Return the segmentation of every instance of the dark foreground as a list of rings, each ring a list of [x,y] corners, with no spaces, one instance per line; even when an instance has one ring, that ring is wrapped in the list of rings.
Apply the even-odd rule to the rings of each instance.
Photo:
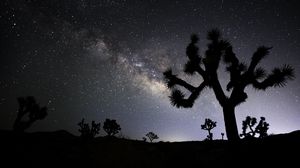
[[[166,142],[150,143],[140,141],[103,137],[97,138],[92,141],[84,142],[78,137],[72,135],[65,131],[18,134],[9,131],[0,131],[1,163],[5,167],[66,167],[85,167],[89,168],[94,167],[127,167],[131,168],[136,167],[142,168],[153,167],[200,167],[207,166],[211,167],[222,166],[226,167],[230,166],[241,167],[257,167],[275,165],[284,167],[289,166],[298,167],[300,163],[300,131],[296,131],[288,134],[270,136],[265,139],[248,141],[243,140],[237,143],[230,143],[226,141],[198,142],[182,142],[170,143]]]

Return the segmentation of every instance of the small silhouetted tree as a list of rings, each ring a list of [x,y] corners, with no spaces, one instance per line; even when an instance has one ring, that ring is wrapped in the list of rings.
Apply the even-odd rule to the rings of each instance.
[[[239,136],[247,138],[250,137],[255,137],[256,132],[255,132],[254,128],[253,128],[256,123],[257,123],[257,119],[254,117],[247,116],[245,120],[243,121],[242,122],[242,134]],[[248,130],[249,128],[249,132]]]
[[[92,121],[91,126],[87,123],[84,122],[84,117],[78,124],[79,128],[80,127],[78,130],[81,134],[80,136],[85,139],[90,139],[94,138],[98,133],[99,135],[100,127],[100,123],[101,122],[97,123],[94,121]]]
[[[254,128],[254,127],[257,123],[257,119],[254,117],[247,116],[245,120],[242,123],[242,134],[239,135],[247,139],[251,138],[255,138],[257,133],[258,135],[259,133],[259,138],[262,138],[268,136],[267,131],[269,128],[269,124],[265,121],[265,117],[261,117],[258,125]]]
[[[224,139],[224,133],[221,133],[222,139],[223,141]]]
[[[260,134],[259,135],[259,138],[263,138],[267,136],[268,136],[267,132],[269,128],[269,122],[268,124],[265,120],[265,117],[261,117],[260,120],[260,121],[256,128],[255,129],[256,133]]]
[[[141,139],[145,142],[148,140],[146,139],[148,138],[144,137]]]
[[[281,87],[285,86],[288,80],[292,80],[294,77],[294,69],[289,65],[284,65],[280,68],[274,68],[270,74],[267,74],[263,68],[257,67],[261,60],[269,54],[271,47],[262,46],[257,48],[253,55],[249,67],[244,63],[240,62],[236,56],[230,43],[222,38],[220,32],[217,30],[213,30],[208,33],[207,38],[210,42],[203,58],[198,52],[199,48],[195,45],[199,42],[197,35],[192,35],[190,44],[186,47],[186,53],[188,60],[184,68],[184,72],[189,75],[193,75],[197,73],[202,77],[203,81],[198,86],[194,86],[174,75],[171,69],[164,72],[164,76],[168,86],[172,91],[170,98],[171,104],[176,107],[191,108],[196,100],[204,89],[208,87],[212,89],[220,105],[222,106],[224,118],[226,133],[228,140],[238,140],[239,138],[235,115],[235,107],[244,102],[245,102],[248,96],[245,92],[245,88],[249,85],[251,85],[258,90],[265,90],[270,87]],[[226,95],[219,80],[218,74],[218,70],[221,59],[226,65],[226,70],[230,75],[230,79],[227,84],[226,89],[229,95]],[[183,92],[178,89],[176,85],[184,88],[191,93],[187,98]]]
[[[119,133],[119,132],[121,129],[120,125],[115,121],[117,120],[106,119],[103,126],[104,131],[106,132],[108,136],[113,136],[118,133]]]
[[[44,119],[47,115],[47,108],[46,106],[42,107],[41,108],[39,104],[37,104],[35,99],[33,96],[29,96],[25,98],[23,97],[19,97],[18,99],[19,107],[16,120],[15,121],[13,126],[13,130],[19,132],[24,132],[24,130],[30,127],[35,121]]]
[[[159,139],[158,135],[156,135],[156,134],[152,132],[148,132],[146,135],[151,143],[154,141],[152,140]]]
[[[210,119],[206,118],[205,121],[205,122],[202,126],[201,124],[201,129],[206,130],[208,131],[207,140],[213,140],[213,133],[211,133],[211,130],[216,127],[216,123],[218,122],[213,121]]]

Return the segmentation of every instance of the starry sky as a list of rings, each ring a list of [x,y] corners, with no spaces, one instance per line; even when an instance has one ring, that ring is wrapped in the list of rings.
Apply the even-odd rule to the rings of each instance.
[[[18,104],[16,97],[33,95],[40,104],[48,107],[48,116],[42,121],[38,121],[27,131],[50,131],[64,129],[78,136],[77,124],[83,117],[89,122],[93,120],[103,123],[106,118],[116,119],[122,129],[121,135],[135,139],[141,139],[148,131],[153,131],[164,141],[203,140],[208,133],[200,129],[206,117],[218,122],[213,132],[215,138],[221,138],[221,132],[225,132],[222,110],[211,89],[206,89],[191,109],[178,109],[170,105],[168,97],[170,93],[165,85],[162,73],[170,67],[181,77],[193,83],[197,83],[202,80],[197,76],[186,76],[182,70],[186,61],[185,50],[192,33],[198,34],[200,39],[199,46],[201,55],[206,51],[206,33],[213,28],[219,28],[225,38],[232,43],[234,51],[241,60],[248,63],[257,47],[261,45],[273,46],[270,55],[259,64],[270,71],[275,67],[287,63],[295,67],[296,79],[283,88],[272,88],[265,91],[257,91],[250,87],[245,88],[249,97],[246,102],[236,107],[236,115],[240,133],[242,120],[248,115],[256,117],[264,116],[270,124],[269,133],[285,133],[300,129],[300,106],[299,102],[300,90],[300,57],[300,2],[296,0],[245,0],[241,1],[229,0],[166,0],[162,1],[154,0],[48,0],[1,0],[0,5],[0,125],[0,129],[11,129],[17,113]],[[220,82],[225,85],[229,77],[221,66],[219,72]],[[100,135],[105,135],[102,130]]]

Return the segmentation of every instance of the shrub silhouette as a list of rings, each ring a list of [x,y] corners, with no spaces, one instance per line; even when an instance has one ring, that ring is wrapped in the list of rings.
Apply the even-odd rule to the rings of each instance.
[[[98,133],[99,135],[100,127],[100,123],[95,123],[95,121],[92,121],[91,126],[91,128],[89,124],[84,122],[84,117],[78,124],[79,128],[80,127],[78,130],[81,134],[80,136],[85,139],[90,139],[94,138]]]
[[[244,121],[242,121],[242,130],[243,130],[241,135],[239,136],[244,137],[254,137],[256,133],[254,129],[253,128],[254,126],[257,122],[256,118],[254,116],[253,118],[249,116],[248,115]],[[247,130],[249,127],[249,132],[247,132]]]
[[[115,121],[117,120],[106,119],[103,126],[104,131],[106,132],[108,136],[113,136],[118,133],[119,133],[119,132],[121,129],[120,125]]]
[[[152,132],[148,132],[146,135],[151,143],[154,141],[152,140],[159,139],[159,138],[156,134]]]
[[[255,129],[254,128],[254,127],[257,123],[257,119],[254,117],[247,116],[245,120],[242,123],[242,134],[240,134],[241,137],[248,138],[254,138],[256,135],[257,132],[259,134],[259,138],[263,138],[267,136],[268,135],[267,132],[269,128],[269,124],[265,121],[265,117],[261,117],[259,124],[257,125]],[[249,131],[247,133],[247,131],[249,127]]]
[[[207,140],[213,140],[213,133],[211,133],[211,130],[216,127],[216,123],[218,122],[213,121],[210,119],[206,118],[205,121],[205,122],[202,126],[201,124],[201,129],[206,130],[208,131]]]
[[[261,119],[259,123],[255,129],[255,131],[259,134],[259,138],[263,138],[267,136],[268,136],[267,132],[269,128],[269,122],[268,124],[265,120],[265,117],[261,117]]]
[[[18,99],[19,107],[16,120],[15,121],[13,126],[13,130],[19,132],[24,132],[24,130],[30,127],[35,121],[44,119],[47,115],[47,108],[46,106],[42,107],[41,108],[39,104],[37,104],[35,99],[33,96],[29,96],[25,98],[23,97],[19,97]],[[27,116],[27,119],[24,119],[25,116]]]
[[[208,32],[207,38],[209,41],[208,48],[205,53],[204,58],[198,54],[198,48],[196,45],[198,41],[198,35],[192,35],[190,44],[186,47],[186,53],[188,60],[184,68],[184,72],[189,75],[193,75],[197,73],[204,79],[198,86],[194,86],[174,75],[171,69],[164,72],[164,76],[168,86],[172,91],[170,98],[171,104],[178,108],[182,107],[185,108],[191,108],[196,100],[204,89],[208,87],[212,89],[220,105],[222,106],[224,118],[226,133],[228,140],[238,140],[239,138],[235,115],[235,107],[241,103],[246,101],[247,97],[248,97],[244,90],[248,85],[252,85],[256,90],[265,90],[270,87],[282,87],[286,85],[287,81],[294,79],[294,69],[289,65],[284,65],[280,68],[274,68],[272,72],[267,75],[265,70],[262,68],[257,66],[261,60],[269,54],[271,47],[262,46],[257,48],[253,55],[249,67],[244,63],[240,62],[236,56],[230,43],[222,38],[220,32],[215,29]],[[221,60],[226,64],[226,70],[230,75],[230,81],[227,83],[226,90],[231,95],[227,96],[224,92],[219,80],[217,71]],[[184,93],[175,87],[176,85],[181,86],[191,93],[186,99]]]
[[[145,143],[147,140],[147,138],[146,137],[142,137],[142,139]]]

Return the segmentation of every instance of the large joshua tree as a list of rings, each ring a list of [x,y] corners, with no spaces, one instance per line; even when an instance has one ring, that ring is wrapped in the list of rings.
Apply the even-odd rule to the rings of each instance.
[[[227,138],[232,141],[239,139],[239,137],[235,115],[235,107],[241,103],[246,101],[247,95],[244,90],[248,85],[252,85],[255,89],[264,90],[270,87],[282,87],[286,85],[287,80],[292,80],[294,77],[294,69],[289,65],[284,65],[279,68],[274,68],[271,73],[267,75],[265,70],[261,67],[257,67],[260,61],[268,55],[271,47],[262,46],[257,48],[253,55],[249,66],[239,61],[234,52],[230,43],[222,38],[220,32],[215,29],[208,32],[207,39],[209,40],[208,47],[203,58],[198,53],[198,48],[196,45],[198,41],[198,35],[192,35],[190,44],[186,47],[186,54],[188,60],[184,68],[184,72],[189,75],[199,74],[203,80],[198,86],[194,86],[174,75],[171,69],[164,72],[164,76],[168,86],[172,91],[170,98],[171,103],[178,108],[182,107],[185,108],[191,108],[200,94],[206,87],[212,89],[221,107],[222,105]],[[226,87],[229,96],[227,96],[220,84],[217,71],[222,59],[226,66],[226,70],[230,75],[230,79]],[[187,98],[182,91],[175,87],[177,85],[182,87],[191,93]]]
[[[15,121],[13,127],[14,131],[21,132],[23,132],[31,126],[35,121],[44,119],[47,115],[47,108],[46,106],[42,107],[38,104],[33,96],[29,96],[27,97],[19,97],[18,99],[19,107],[16,120]]]

